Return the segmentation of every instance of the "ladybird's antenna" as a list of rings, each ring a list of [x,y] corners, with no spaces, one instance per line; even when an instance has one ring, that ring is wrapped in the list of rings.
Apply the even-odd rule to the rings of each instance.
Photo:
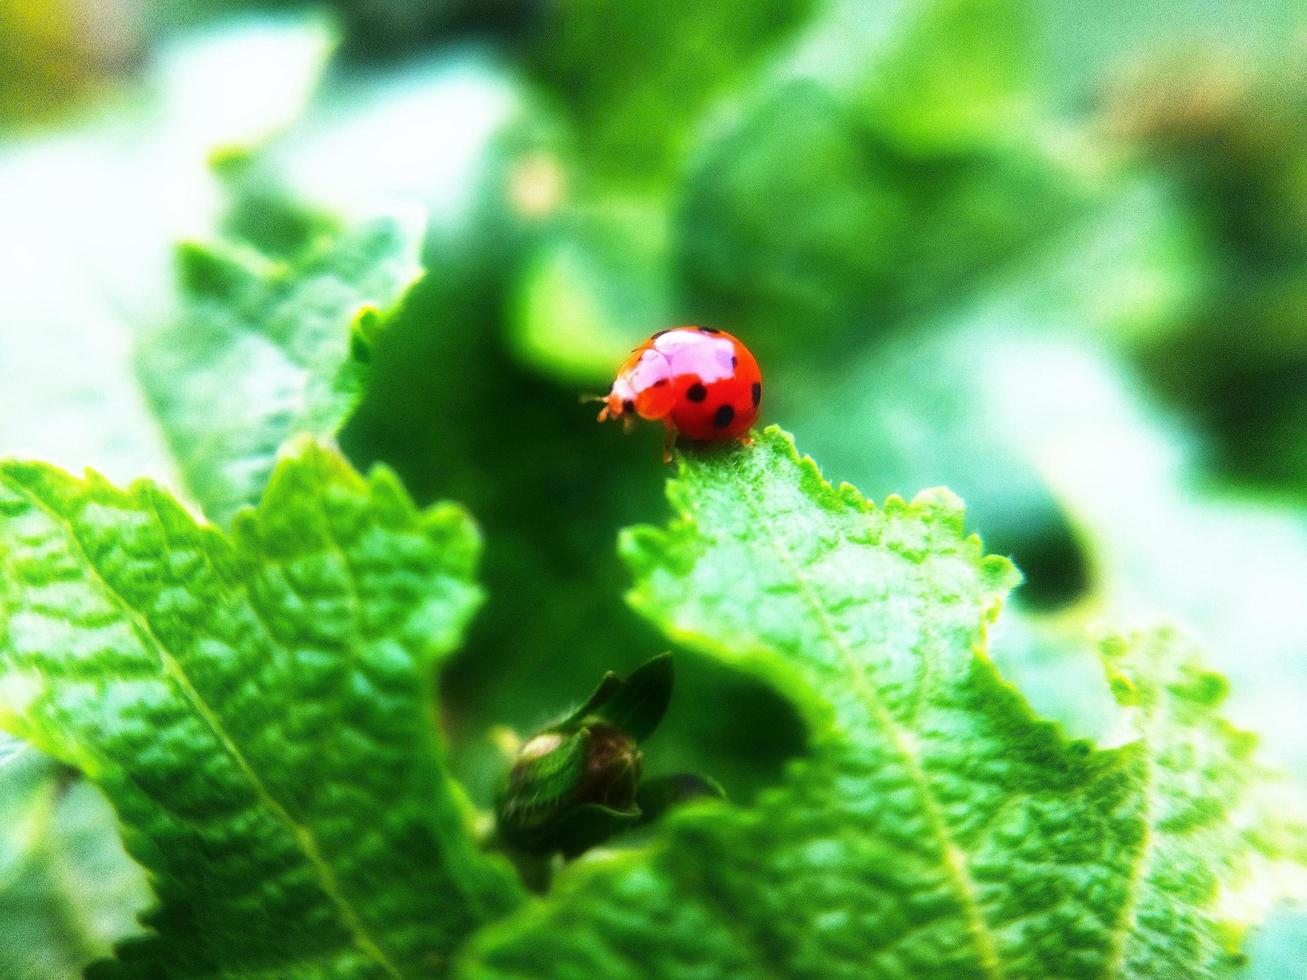
[[[579,399],[580,403],[587,404],[602,403],[603,407],[600,410],[597,417],[599,422],[604,422],[613,414],[609,406],[609,398],[605,395],[595,395],[581,395]]]

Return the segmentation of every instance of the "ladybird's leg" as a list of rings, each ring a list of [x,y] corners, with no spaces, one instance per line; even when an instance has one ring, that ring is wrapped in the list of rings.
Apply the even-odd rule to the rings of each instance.
[[[755,441],[751,431],[739,436],[739,443],[744,446],[748,447],[753,445]]]
[[[673,460],[673,449],[675,448],[678,434],[676,429],[669,423],[665,421],[663,449],[663,460],[664,464],[670,464]]]
[[[606,403],[600,410],[597,417],[598,422],[602,423],[607,421],[610,414],[608,405]]]

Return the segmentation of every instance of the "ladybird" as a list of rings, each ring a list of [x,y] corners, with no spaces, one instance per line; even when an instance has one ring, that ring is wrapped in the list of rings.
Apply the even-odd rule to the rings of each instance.
[[[712,327],[684,326],[659,331],[634,350],[620,368],[598,417],[600,422],[616,417],[628,422],[635,417],[664,423],[666,433],[665,458],[670,459],[670,450],[678,434],[692,440],[715,441],[743,438],[758,416],[762,392],[761,372],[753,355],[736,337]]]

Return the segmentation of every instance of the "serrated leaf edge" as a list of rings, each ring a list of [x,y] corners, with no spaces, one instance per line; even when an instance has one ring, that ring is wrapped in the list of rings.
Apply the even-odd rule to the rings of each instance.
[[[399,980],[403,975],[369,933],[357,911],[343,893],[334,871],[324,858],[313,831],[299,823],[274,796],[235,743],[212,708],[198,692],[182,666],[130,603],[102,577],[73,524],[12,474],[10,465],[0,463],[0,482],[28,501],[64,530],[81,555],[84,566],[97,584],[121,611],[143,643],[156,651],[164,671],[172,680],[245,777],[257,798],[290,832],[309,864],[319,885],[334,905],[355,946],[389,975]],[[157,511],[159,488],[150,481],[136,481],[128,492],[133,496],[141,496]],[[71,480],[71,476],[60,471],[64,477]],[[319,459],[324,454],[314,453]]]

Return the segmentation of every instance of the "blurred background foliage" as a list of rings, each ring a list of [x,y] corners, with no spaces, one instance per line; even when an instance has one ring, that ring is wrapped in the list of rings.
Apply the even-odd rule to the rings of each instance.
[[[1307,637],[1301,611],[1307,567],[1307,10],[1292,0],[1075,4],[1005,0],[335,0],[0,0],[0,450],[127,478],[177,476],[140,377],[142,338],[188,323],[172,250],[180,239],[223,237],[288,262],[339,221],[399,202],[426,208],[425,273],[376,347],[369,395],[339,438],[356,463],[393,466],[419,501],[450,497],[468,505],[485,531],[488,603],[440,689],[457,771],[482,805],[504,769],[499,728],[528,732],[610,669],[625,672],[660,649],[658,638],[624,608],[615,529],[663,513],[659,434],[600,428],[577,396],[603,391],[623,354],[658,327],[689,321],[729,328],[756,350],[768,379],[764,419],[783,423],[828,471],[874,498],[945,483],[961,495],[990,550],[1013,555],[1027,576],[995,638],[995,657],[1038,706],[1077,734],[1111,738],[1111,703],[1082,639],[1092,624],[1163,613],[1189,625],[1233,684],[1232,710],[1292,772],[1307,772]],[[0,748],[0,933],[24,958],[0,963],[0,976],[57,977],[105,947],[143,896],[96,793],[26,748]],[[794,713],[770,690],[686,658],[672,712],[649,753],[655,770],[707,770],[745,802],[803,745]],[[1289,909],[1255,940],[1252,971],[1261,976],[1301,976],[1305,920]]]

